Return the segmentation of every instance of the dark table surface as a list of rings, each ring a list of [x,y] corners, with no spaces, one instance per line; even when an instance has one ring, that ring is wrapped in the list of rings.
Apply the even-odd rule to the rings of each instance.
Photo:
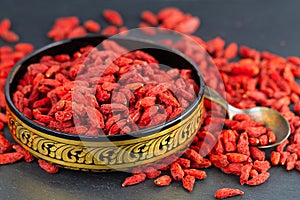
[[[261,50],[267,50],[285,56],[295,55],[300,57],[300,24],[299,1],[250,1],[230,0],[224,1],[218,0],[192,1],[166,0],[145,1],[140,0],[128,1],[90,1],[84,0],[62,1],[54,0],[48,1],[18,0],[0,0],[0,19],[7,17],[11,19],[13,30],[20,34],[22,42],[29,42],[39,48],[51,42],[45,35],[57,17],[74,15],[79,16],[81,21],[93,19],[101,23],[102,27],[107,25],[101,16],[102,10],[106,8],[116,9],[123,14],[126,26],[130,28],[136,28],[139,21],[139,15],[142,10],[148,9],[155,12],[167,6],[175,6],[180,8],[184,11],[200,17],[202,21],[201,28],[195,33],[205,39],[210,39],[216,36],[221,36],[228,42],[234,41]],[[281,167],[274,167],[270,170],[271,176],[267,182],[257,187],[240,186],[238,177],[226,175],[215,168],[207,169],[208,178],[203,181],[196,182],[193,193],[186,192],[179,183],[172,183],[170,187],[159,188],[154,185],[151,179],[139,185],[125,188],[121,188],[121,183],[128,174],[119,172],[113,173],[90,173],[66,170],[62,170],[57,174],[51,175],[41,170],[36,162],[30,164],[20,162],[15,164],[0,166],[0,200],[38,200],[49,199],[53,200],[106,199],[206,199],[214,199],[213,194],[218,188],[225,187],[241,188],[245,193],[245,195],[234,199],[299,199],[300,193],[300,179],[299,172],[295,170],[290,172]],[[7,44],[0,40],[0,46]]]

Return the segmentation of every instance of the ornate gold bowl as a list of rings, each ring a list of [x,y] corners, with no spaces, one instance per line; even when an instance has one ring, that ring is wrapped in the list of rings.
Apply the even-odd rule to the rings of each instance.
[[[64,168],[76,170],[91,171],[105,171],[126,170],[143,165],[157,162],[186,148],[191,143],[201,124],[203,105],[204,80],[201,73],[198,69],[197,65],[178,51],[148,41],[124,37],[118,37],[113,39],[121,44],[134,44],[136,48],[141,48],[155,57],[161,63],[170,66],[183,66],[194,71],[195,80],[200,87],[199,92],[195,101],[188,109],[179,116],[163,124],[126,135],[102,136],[93,137],[73,135],[52,130],[42,126],[30,120],[17,110],[12,101],[12,95],[16,88],[17,82],[27,69],[28,65],[37,61],[44,55],[55,55],[63,53],[67,53],[72,54],[81,47],[88,45],[96,46],[102,41],[107,38],[104,36],[91,36],[87,37],[61,41],[51,44],[35,52],[19,62],[11,72],[7,80],[6,89],[6,94],[8,126],[14,140],[26,149],[36,157],[40,158]]]

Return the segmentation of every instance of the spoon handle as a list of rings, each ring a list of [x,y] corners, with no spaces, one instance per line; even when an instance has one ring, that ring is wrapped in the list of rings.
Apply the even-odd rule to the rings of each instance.
[[[220,105],[225,109],[228,111],[229,110],[229,106],[225,99],[218,93],[214,90],[207,86],[205,86],[204,95],[205,98],[211,101]]]

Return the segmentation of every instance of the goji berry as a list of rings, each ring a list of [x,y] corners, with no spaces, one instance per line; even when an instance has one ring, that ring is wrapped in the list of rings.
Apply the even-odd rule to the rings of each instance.
[[[180,165],[176,162],[175,162],[171,164],[170,171],[172,176],[174,180],[178,181],[182,180],[182,179],[184,176],[184,172]]]
[[[113,26],[107,26],[106,28],[102,29],[101,33],[104,35],[113,35],[118,33],[118,31],[117,27]]]
[[[275,151],[272,151],[271,155],[270,156],[271,161],[272,165],[276,166],[277,165],[279,164],[280,158],[280,153]]]
[[[103,11],[103,15],[106,20],[113,25],[121,26],[123,24],[123,20],[121,16],[117,11],[109,9],[106,9]]]
[[[10,150],[11,146],[11,144],[4,136],[2,132],[0,132],[0,154],[3,153],[4,153]]]
[[[53,174],[58,172],[59,171],[59,167],[58,167],[55,165],[45,161],[46,160],[39,159],[38,162],[40,167],[43,169],[47,172]]]
[[[229,174],[233,174],[239,176],[241,175],[241,171],[243,166],[243,164],[239,163],[232,163],[228,164],[226,167],[222,167],[221,169],[224,173]]]
[[[141,15],[142,20],[143,20],[151,25],[155,26],[156,25],[158,24],[158,20],[155,14],[148,10],[146,10],[142,12]]]
[[[189,148],[184,152],[183,156],[191,160],[196,163],[200,164],[202,162],[202,158],[199,153],[198,153],[194,150],[190,148]]]
[[[290,152],[280,152],[280,159],[279,164],[281,165],[285,165],[288,157],[290,156]]]
[[[286,170],[293,170],[295,168],[296,162],[298,158],[297,154],[295,153],[294,153],[290,155],[289,156],[286,161]]]
[[[190,192],[192,192],[193,188],[194,188],[195,178],[196,177],[189,175],[187,175],[183,177],[182,180],[183,187]]]
[[[183,169],[190,168],[190,165],[191,161],[185,158],[179,158],[175,161],[180,164],[180,165]]]
[[[236,57],[238,50],[238,46],[237,44],[233,42],[234,43],[229,44],[224,51],[224,57],[228,59],[231,59]]]
[[[250,173],[252,168],[252,164],[247,164],[243,165],[243,166],[241,170],[240,180],[240,184],[243,185],[247,182],[250,176]]]
[[[9,152],[11,153],[6,153],[0,154],[0,165],[9,164],[14,163],[20,160],[24,157],[24,155],[18,152]]]
[[[84,26],[88,31],[93,32],[99,32],[101,28],[100,24],[93,20],[87,20],[84,24]]]
[[[220,168],[226,167],[229,163],[228,161],[228,157],[226,155],[220,154],[214,155],[216,154],[211,154],[210,157],[211,162],[217,167]]]
[[[157,178],[159,176],[160,176],[161,173],[162,172],[152,167],[149,167],[145,169],[145,174],[148,176],[146,177],[150,179]]]
[[[250,147],[250,153],[252,157],[256,160],[262,161],[265,160],[265,151],[264,153],[261,149],[260,151],[257,147]]]
[[[34,157],[26,150],[19,145],[13,145],[12,148],[16,150],[16,152],[22,153],[21,154],[25,157],[23,157],[26,162],[30,162],[34,161]]]
[[[201,180],[206,178],[207,176],[206,172],[201,170],[193,169],[184,169],[185,176],[186,175],[190,175],[196,178],[197,179]]]
[[[256,160],[255,162],[254,160],[253,167],[253,168],[259,172],[264,172],[268,171],[271,167],[270,163],[268,162],[270,161],[262,161]]]
[[[239,195],[243,195],[244,193],[244,192],[238,189],[228,188],[221,188],[223,189],[218,189],[215,193],[215,198],[221,199],[225,199],[226,198],[235,196]]]
[[[165,186],[170,185],[171,181],[172,183],[172,178],[168,175],[164,175],[160,177],[155,180],[154,181],[155,185],[160,186]]]
[[[124,182],[122,183],[122,187],[124,187],[137,184],[143,182],[146,178],[147,177],[146,174],[142,173],[138,174],[136,174],[132,176],[126,178]]]
[[[247,160],[249,156],[243,154],[237,153],[227,153],[226,155],[229,162],[233,162],[237,163],[246,161]]]
[[[247,182],[248,185],[254,186],[259,185],[263,183],[268,180],[268,179],[270,176],[271,175],[267,172],[263,172],[259,174],[258,175],[253,177],[253,178],[248,181]]]

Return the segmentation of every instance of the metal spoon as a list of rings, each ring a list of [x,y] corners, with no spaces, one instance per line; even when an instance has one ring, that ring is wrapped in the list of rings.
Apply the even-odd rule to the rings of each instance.
[[[264,122],[267,127],[268,127],[275,133],[277,142],[275,143],[263,146],[259,146],[259,148],[269,148],[275,146],[276,146],[281,143],[290,136],[290,127],[288,122],[278,111],[265,107],[256,107],[249,109],[239,109],[228,104],[224,98],[220,96],[217,92],[210,88],[206,86],[205,88],[204,97],[220,105],[227,110],[229,119],[232,119],[235,114],[247,114],[251,116],[256,121]]]

